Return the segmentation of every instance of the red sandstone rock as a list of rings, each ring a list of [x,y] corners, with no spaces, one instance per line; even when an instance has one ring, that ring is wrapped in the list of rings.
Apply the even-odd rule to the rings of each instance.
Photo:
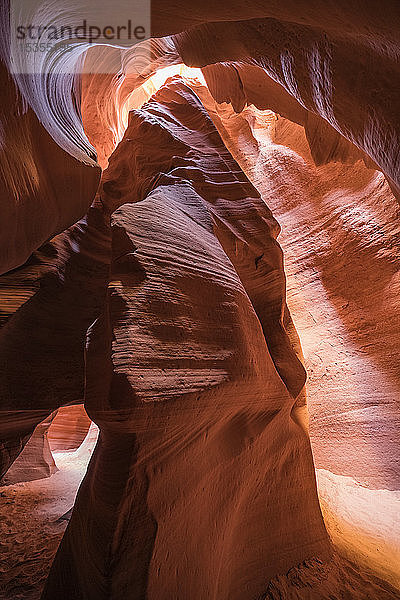
[[[230,180],[216,182],[214,170],[204,178],[190,141],[174,140],[165,132],[174,130],[176,117],[153,108],[158,121],[165,118],[164,126],[141,124],[133,141],[124,139],[105,178],[103,199],[113,213],[113,269],[117,279],[111,283],[105,318],[96,319],[102,306],[110,243],[105,222],[83,221],[62,236],[63,251],[53,275],[43,277],[40,291],[33,282],[7,296],[14,316],[2,305],[2,320],[6,322],[0,335],[0,359],[9,374],[1,380],[2,457],[8,467],[39,423],[61,404],[83,399],[83,351],[89,326],[87,403],[102,426],[101,441],[63,549],[73,542],[72,554],[80,542],[79,518],[89,513],[89,530],[96,533],[96,518],[117,553],[114,589],[124,594],[124,524],[143,516],[143,541],[142,567],[150,559],[152,539],[157,540],[154,515],[171,528],[156,485],[185,471],[185,481],[177,480],[176,489],[191,489],[189,479],[198,475],[186,455],[201,456],[202,441],[175,433],[183,449],[176,462],[166,460],[166,475],[144,472],[151,462],[145,451],[152,446],[139,426],[154,418],[146,401],[155,394],[174,403],[188,392],[208,398],[201,385],[225,393],[234,369],[225,368],[231,358],[217,354],[228,347],[242,368],[252,330],[247,319],[260,324],[251,339],[256,356],[267,354],[272,375],[263,391],[279,388],[296,421],[304,397],[301,352],[285,301],[283,266],[269,212],[266,227],[234,221],[230,203],[223,216],[207,201],[209,192],[236,188]],[[204,72],[214,97],[231,101],[237,111],[250,102],[283,115],[275,125],[275,144],[262,153],[248,120],[235,133],[239,162],[265,196],[284,227],[283,236],[289,280],[289,303],[299,322],[309,368],[312,427],[318,464],[365,478],[370,485],[397,486],[398,456],[393,445],[397,420],[397,373],[398,209],[382,176],[358,163],[350,167],[330,164],[332,160],[353,164],[361,157],[369,166],[378,165],[396,195],[399,188],[399,116],[398,83],[399,3],[356,2],[275,2],[263,3],[191,3],[182,14],[179,4],[152,3],[154,35],[179,34],[161,41],[155,64],[163,64],[162,52],[172,51],[168,59],[203,65],[223,60],[225,64],[205,67]],[[21,265],[40,244],[81,217],[92,199],[98,176],[60,149],[29,107],[25,113],[15,85],[4,72],[4,145],[0,162],[3,181],[2,270]],[[162,370],[157,350],[169,341],[167,360],[177,361],[176,321],[157,321],[157,309],[172,310],[157,275],[169,276],[151,245],[154,230],[160,235],[162,256],[171,254],[193,285],[183,289],[174,281],[173,292],[183,294],[182,307],[192,307],[177,330],[190,331],[189,322],[196,322],[199,290],[206,291],[216,314],[202,316],[208,335],[239,321],[240,310],[244,314],[242,338],[224,336],[204,355],[220,358],[223,378],[214,365],[209,379],[197,368],[198,381],[180,365],[173,374]],[[83,120],[90,139],[98,149],[103,166],[121,134],[121,115],[126,99],[141,80],[130,73],[116,88],[114,78],[83,80]],[[238,462],[237,440],[253,438],[254,421],[270,431],[277,419],[264,424],[256,408],[237,419],[232,403],[228,432],[219,430],[220,413],[213,413],[212,425],[197,418],[211,436],[207,442],[212,460],[230,452]],[[240,299],[222,303],[222,319],[217,295],[208,291],[217,279],[224,298],[231,282]],[[125,495],[127,453],[136,456],[130,466],[138,484],[128,500]],[[50,98],[48,128],[69,115],[64,106],[55,112],[57,96]],[[81,152],[84,136],[76,110],[77,127],[70,134],[68,148]],[[110,492],[107,507],[91,516],[85,489],[101,504],[105,489]],[[39,90],[29,80],[24,82],[26,97],[39,114]],[[147,162],[150,142],[167,160],[155,166]],[[278,437],[289,454],[293,446],[283,418]],[[195,331],[184,358],[208,340]],[[230,489],[242,509],[233,515],[243,524],[247,500]],[[156,306],[140,295],[147,285],[160,302]],[[169,422],[162,433],[168,449],[175,429]],[[256,160],[244,158],[243,132]],[[236,463],[233,474],[245,477],[248,466]],[[216,551],[228,550],[233,538],[226,535]],[[101,585],[90,590],[94,599],[108,593]],[[229,130],[217,109],[214,122]],[[315,502],[313,483],[304,503]],[[256,426],[257,442],[263,452],[263,435]],[[193,414],[183,422],[193,433]],[[224,563],[217,582],[224,589]],[[147,352],[135,346],[136,333]],[[97,547],[87,554],[100,561]],[[169,150],[158,148],[160,134]],[[219,484],[227,474],[215,470]],[[130,417],[140,417],[132,432]],[[109,396],[103,377],[111,379]],[[202,274],[203,260],[212,267]],[[205,487],[214,485],[207,472]],[[152,351],[157,361],[145,363]],[[147,573],[140,572],[138,580],[147,581]],[[234,176],[241,172],[228,161]],[[143,129],[152,141],[140,139]],[[255,469],[270,469],[268,461]],[[185,501],[178,508],[187,516]],[[205,499],[196,489],[196,502]],[[104,216],[98,204],[94,214]],[[263,295],[268,281],[268,301]],[[176,259],[175,244],[182,250]],[[138,313],[146,317],[134,323]]]
[[[54,417],[49,428],[47,435],[50,447],[53,452],[70,450],[74,450],[78,448],[84,440],[89,430],[91,421],[87,415],[82,404],[60,407]]]
[[[93,199],[101,173],[98,168],[86,166],[73,158],[56,144],[44,127],[40,124],[34,112],[24,102],[5,66],[0,63],[0,84],[2,91],[2,99],[0,111],[1,134],[0,163],[0,274],[24,263],[35,250],[50,238],[70,226],[85,214]]]
[[[281,252],[276,240],[279,228],[265,204],[225,148],[207,113],[191,90],[180,82],[170,82],[142,110],[131,113],[126,135],[111,159],[100,196],[111,211],[112,249],[111,277],[103,315],[90,327],[86,361],[86,407],[91,418],[100,426],[99,442],[81,488],[72,517],[51,572],[43,598],[82,596],[99,600],[129,594],[134,598],[239,598],[260,596],[273,576],[312,556],[327,557],[329,548],[318,505],[308,436],[297,420],[294,405],[304,383],[304,370],[292,347],[283,322],[285,287]]]
[[[307,109],[323,117],[339,132],[367,154],[397,187],[400,182],[400,166],[397,149],[400,130],[400,110],[397,84],[399,77],[399,68],[393,52],[397,40],[400,22],[400,10],[397,2],[389,2],[384,20],[385,35],[379,30],[380,18],[374,24],[369,38],[365,32],[358,38],[356,18],[339,32],[335,26],[330,29],[324,11],[313,16],[324,19],[318,27],[305,24],[306,20],[286,22],[270,18],[231,22],[207,23],[174,36],[176,46],[185,63],[194,66],[203,66],[222,61],[243,61],[259,66]],[[375,92],[385,89],[385,101]],[[388,29],[388,18],[391,14],[392,28]],[[239,76],[236,86],[243,88]],[[256,77],[252,83],[253,90],[257,85]],[[363,21],[368,13],[367,8],[363,14]],[[233,92],[236,103],[237,92]],[[269,108],[267,97],[265,108]],[[337,9],[340,16],[342,7]]]
[[[97,316],[103,301],[109,266],[109,234],[107,222],[98,205],[94,203],[86,217],[54,240],[55,256],[38,257],[44,263],[38,273],[32,272],[33,266],[28,265],[2,278],[5,284],[4,295],[15,288],[16,283],[20,285],[22,299],[30,298],[10,315],[0,330],[0,370],[3,375],[0,379],[0,426],[2,445],[0,472],[4,473],[18,454],[34,429],[41,421],[62,405],[82,401],[84,392],[84,349],[87,330]]]
[[[210,101],[208,94],[200,88],[197,92],[208,109],[226,144],[255,186],[268,200],[283,227],[281,237],[285,255],[289,304],[302,340],[308,373],[308,392],[311,416],[311,434],[317,466],[338,474],[350,476],[373,489],[399,489],[400,458],[396,432],[399,426],[396,385],[399,375],[397,356],[400,326],[396,301],[398,284],[399,228],[399,207],[381,173],[367,168],[360,160],[353,166],[332,163],[316,168],[305,135],[304,129],[282,118],[273,121],[259,112],[259,124],[255,123],[257,110],[236,116],[230,107],[219,107]],[[264,119],[266,129],[260,128]]]
[[[1,485],[8,485],[16,483],[30,481],[50,476],[57,471],[48,440],[48,429],[53,417],[51,415],[38,424],[24,448],[13,463],[11,467],[1,481]],[[21,416],[14,413],[13,418],[21,426]]]

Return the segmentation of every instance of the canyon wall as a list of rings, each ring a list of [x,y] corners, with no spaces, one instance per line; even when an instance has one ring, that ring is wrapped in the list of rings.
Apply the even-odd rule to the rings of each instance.
[[[176,514],[189,513],[182,490],[219,518],[195,524],[204,558],[211,531],[223,544],[213,549],[223,558],[196,571],[193,563],[185,565],[204,595],[243,597],[244,589],[265,590],[263,581],[304,560],[304,539],[327,555],[326,534],[319,513],[307,429],[302,350],[289,313],[298,325],[309,379],[310,429],[317,466],[332,475],[318,474],[327,493],[330,475],[347,476],[370,492],[363,525],[371,516],[374,502],[399,490],[398,411],[398,227],[400,102],[398,97],[400,9],[395,0],[378,7],[377,2],[304,2],[245,3],[192,3],[182,12],[179,4],[152,3],[152,35],[159,37],[132,48],[90,48],[78,41],[68,58],[70,71],[62,72],[63,55],[51,62],[41,55],[43,73],[10,75],[6,14],[2,12],[2,89],[0,169],[2,204],[0,219],[1,320],[0,341],[0,414],[2,470],[13,481],[51,474],[54,468],[48,442],[54,410],[84,400],[90,415],[101,427],[100,440],[45,594],[91,594],[95,599],[125,593],[127,561],[137,559],[124,534],[125,525],[143,540],[144,556],[138,580],[156,597],[158,565],[171,595],[177,594],[178,547],[188,540],[192,521],[178,522]],[[195,89],[240,168],[231,158],[193,93],[181,84],[172,84],[128,121],[129,110],[141,105],[155,89],[141,87],[159,68],[181,63],[201,67],[211,94],[219,102],[230,102],[240,118],[228,106],[218,107],[200,87]],[[309,511],[301,525],[261,507],[261,497],[272,497],[298,511],[301,498]],[[53,447],[78,444],[88,423],[84,415],[71,433],[54,419]],[[248,530],[258,543],[257,567],[241,574],[250,557],[236,539]],[[276,536],[269,542],[245,521],[247,513],[274,522]],[[241,511],[225,513],[209,491],[225,487]],[[391,582],[397,583],[393,550],[385,548],[378,567]],[[90,555],[100,575],[91,591],[87,573],[74,566]],[[164,506],[160,489],[168,476],[175,484],[171,499],[175,516]],[[261,199],[265,200],[281,225],[288,285],[287,306],[282,252],[276,241],[279,227]],[[98,529],[110,543],[114,569],[110,580],[110,561],[97,542]],[[174,523],[178,531],[176,547],[167,560],[164,549]],[[299,495],[282,500],[278,481],[290,482]],[[120,140],[95,200],[100,174],[95,152],[103,169]],[[92,13],[78,2],[71,13],[76,21]],[[79,547],[85,517],[89,533],[86,546]],[[266,557],[273,546],[283,552],[273,563]],[[273,484],[267,492],[251,469]],[[232,573],[245,587],[229,589]],[[279,116],[247,110],[248,103]],[[196,287],[213,308],[203,308]],[[92,68],[88,74],[79,73],[83,60]],[[198,469],[190,473],[191,457],[198,459]],[[180,266],[179,278],[169,256]],[[172,438],[180,453],[169,450]],[[180,302],[165,302],[174,293]],[[219,343],[210,344],[210,330]],[[260,409],[267,396],[270,407]]]
[[[56,143],[35,112],[29,99],[27,88],[32,87],[34,97],[36,85],[39,89],[43,78],[40,74],[25,73],[18,76],[13,71],[13,58],[10,45],[9,2],[2,2],[0,9],[0,21],[3,31],[0,46],[0,81],[2,92],[0,115],[1,144],[0,149],[0,274],[24,264],[33,252],[55,235],[61,232],[81,218],[87,211],[93,199],[100,177],[100,170],[93,159],[95,155],[92,150],[92,157],[86,156],[91,165],[83,164]],[[75,106],[74,114],[78,120],[79,114]],[[55,110],[61,121],[60,111]]]
[[[281,251],[275,239],[280,229],[260,196],[231,157],[196,95],[182,82],[171,80],[140,110],[131,112],[128,128],[103,177],[100,198],[111,219],[111,270],[104,310],[88,331],[85,405],[90,417],[101,427],[99,441],[80,490],[70,522],[51,571],[43,598],[116,598],[128,593],[133,598],[230,598],[257,597],[266,592],[268,580],[309,558],[328,559],[330,550],[317,499],[311,451],[303,421],[304,401],[296,402],[306,380],[285,304],[285,284]]]
[[[36,252],[26,264],[17,270],[2,276],[2,300],[12,299],[5,307],[7,312],[0,331],[0,362],[3,376],[0,380],[2,445],[1,450],[1,474],[5,473],[39,423],[62,405],[82,403],[84,395],[84,348],[87,330],[97,316],[102,302],[109,265],[108,230],[100,210],[94,204],[82,220],[55,238],[47,246]]]
[[[333,162],[316,167],[304,128],[270,112],[249,108],[238,116],[229,105],[216,105],[206,89],[200,86],[196,89],[228,147],[253,183],[268,202],[282,226],[280,241],[284,250],[288,303],[301,339],[308,379],[307,392],[310,417],[310,433],[319,481],[319,490],[330,532],[348,555],[374,567],[393,584],[399,586],[398,563],[400,554],[398,525],[400,456],[397,435],[399,424],[397,351],[399,343],[398,303],[399,205],[382,173],[348,156],[349,163]]]

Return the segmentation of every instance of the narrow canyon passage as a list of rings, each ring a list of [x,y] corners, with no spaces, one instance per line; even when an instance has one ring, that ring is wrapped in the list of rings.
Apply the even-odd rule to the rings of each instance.
[[[270,600],[396,600],[400,594],[399,325],[400,189],[397,37],[398,9],[390,2],[385,16],[372,0],[360,11],[339,1],[336,7],[286,6],[232,5],[222,13],[218,7],[190,5],[184,17],[174,4],[167,12],[157,1],[149,7],[150,39],[108,43],[111,25],[104,28],[105,41],[69,36],[69,45],[50,43],[34,56],[22,49],[12,27],[38,18],[58,23],[50,2],[35,0],[30,4],[3,4],[0,78],[2,82],[0,169],[2,189],[0,255],[0,598],[7,600]],[[103,18],[112,19],[111,8],[78,2],[57,16],[71,28]],[[121,24],[126,13],[122,1],[117,8]]]
[[[302,128],[267,112],[249,108],[244,115],[235,115],[228,107],[213,116],[230,150],[256,187],[265,197],[282,227],[279,239],[284,252],[288,302],[301,340],[308,375],[307,392],[310,417],[310,434],[317,471],[320,497],[329,531],[349,556],[359,555],[364,565],[372,563],[394,583],[398,581],[399,546],[398,541],[399,484],[398,405],[397,351],[399,330],[396,297],[398,277],[399,207],[382,175],[358,162],[354,165],[331,164],[315,168]],[[372,261],[380,265],[376,270],[370,267]],[[386,294],[381,301],[382,287]]]

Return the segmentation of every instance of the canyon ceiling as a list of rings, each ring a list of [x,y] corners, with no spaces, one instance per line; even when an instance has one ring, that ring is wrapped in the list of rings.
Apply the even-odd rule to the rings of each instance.
[[[104,44],[76,38],[35,53],[23,52],[13,37],[13,19],[74,26],[97,20],[98,2],[30,0],[13,4],[1,2],[0,209],[0,472],[5,491],[57,474],[56,453],[95,447],[47,579],[31,583],[33,599],[229,600],[354,598],[364,600],[398,598],[400,586],[400,450],[398,445],[400,384],[398,352],[400,337],[400,5],[397,0],[297,0],[253,2],[152,2],[149,8],[150,37],[137,43]],[[4,599],[18,598],[15,580],[6,580]],[[19,532],[7,530],[5,547],[11,553]],[[119,2],[102,9],[106,18],[118,14]],[[121,0],[121,16],[131,4]]]

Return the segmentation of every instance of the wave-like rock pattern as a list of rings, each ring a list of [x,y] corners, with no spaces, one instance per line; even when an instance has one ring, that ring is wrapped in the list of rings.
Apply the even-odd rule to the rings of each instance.
[[[47,434],[49,445],[52,452],[63,451],[70,451],[78,449],[84,440],[89,430],[91,422],[84,409],[83,404],[77,404],[75,405],[64,406],[59,408],[52,421]]]
[[[289,302],[306,356],[313,448],[317,466],[348,476],[374,488],[399,489],[400,455],[395,433],[399,427],[398,394],[399,367],[397,359],[400,325],[396,298],[399,278],[399,206],[382,174],[359,161],[352,165],[344,165],[339,162],[315,167],[303,128],[283,118],[273,118],[268,114],[250,109],[238,116],[230,108],[214,105],[204,87],[197,90],[227,146],[257,189],[265,196],[282,226],[281,243],[284,250]]]
[[[0,274],[22,265],[35,250],[56,234],[64,230],[86,213],[93,199],[100,177],[100,168],[83,165],[58,146],[39,122],[35,114],[25,103],[4,65],[0,63],[0,83],[2,90],[2,100],[0,112],[1,133],[0,158]]]
[[[176,47],[186,64],[203,67],[214,63],[244,60],[263,69],[306,109],[324,118],[341,134],[369,155],[395,186],[400,186],[400,165],[398,147],[400,128],[397,83],[399,79],[399,69],[397,55],[400,14],[398,3],[390,2],[387,7],[384,30],[379,30],[382,23],[382,16],[373,22],[372,32],[358,31],[360,25],[354,15],[349,23],[340,30],[327,21],[323,10],[314,15],[314,24],[310,26],[305,18],[300,24],[298,18],[290,22],[271,18],[203,24],[174,36]],[[344,20],[343,7],[338,8],[338,16]],[[384,90],[385,97],[384,102],[378,90]],[[363,14],[363,20],[371,7],[367,8]],[[320,19],[319,25],[315,26],[315,17]],[[386,20],[390,14],[392,21],[390,25]],[[240,86],[240,76],[235,87]],[[258,84],[254,79],[253,88]]]
[[[66,404],[82,402],[84,394],[84,348],[87,330],[98,314],[102,302],[109,269],[109,235],[108,222],[97,200],[90,209],[85,218],[58,236],[40,252],[36,253],[28,263],[19,269],[2,277],[1,299],[13,298],[12,306],[8,305],[0,333],[0,368],[2,375],[0,382],[0,429],[1,433],[0,476],[4,473],[18,455],[38,424],[58,408]]]
[[[112,253],[110,279],[104,308],[87,333],[85,405],[89,415],[100,427],[100,438],[78,495],[72,517],[54,563],[42,598],[144,598],[241,599],[265,594],[269,579],[310,557],[328,558],[329,547],[318,504],[310,445],[295,403],[304,385],[304,371],[284,326],[285,286],[281,251],[275,239],[280,229],[260,196],[230,155],[196,95],[182,83],[172,80],[140,110],[131,113],[126,134],[112,157],[99,194],[106,210],[111,215]]]
[[[162,2],[151,2],[151,36],[162,39],[145,40],[133,48],[123,48],[123,41],[116,46],[91,47],[87,57],[88,40],[72,39],[66,54],[61,47],[29,57],[16,51],[14,59],[21,70],[35,68],[41,77],[13,76],[25,100],[33,109],[52,136],[68,153],[88,164],[94,164],[93,148],[86,137],[80,113],[81,97],[87,114],[85,128],[93,143],[93,133],[97,131],[102,165],[114,141],[121,138],[121,112],[127,97],[153,69],[182,61],[189,65],[206,67],[218,63],[218,94],[228,95],[238,110],[261,92],[268,109],[269,96],[279,96],[279,104],[290,105],[292,114],[302,115],[308,138],[314,141],[316,161],[352,153],[356,150],[345,143],[341,136],[350,141],[382,169],[396,193],[400,186],[398,143],[400,126],[397,84],[399,78],[398,59],[400,11],[397,0],[388,0],[383,12],[373,0],[364,3],[361,10],[358,1],[331,3],[299,2],[246,3],[230,2],[228,9],[225,3],[192,3],[182,11],[179,3],[172,3],[167,10]],[[96,9],[84,2],[65,3],[58,23],[71,25],[96,18]],[[21,7],[21,18],[27,22],[37,14],[51,22],[53,6],[40,0],[34,0]],[[126,4],[118,1],[114,7],[102,6],[102,15],[126,14]],[[81,76],[82,64],[90,59],[94,57],[92,74]],[[5,41],[8,33],[8,23],[4,16]]]

